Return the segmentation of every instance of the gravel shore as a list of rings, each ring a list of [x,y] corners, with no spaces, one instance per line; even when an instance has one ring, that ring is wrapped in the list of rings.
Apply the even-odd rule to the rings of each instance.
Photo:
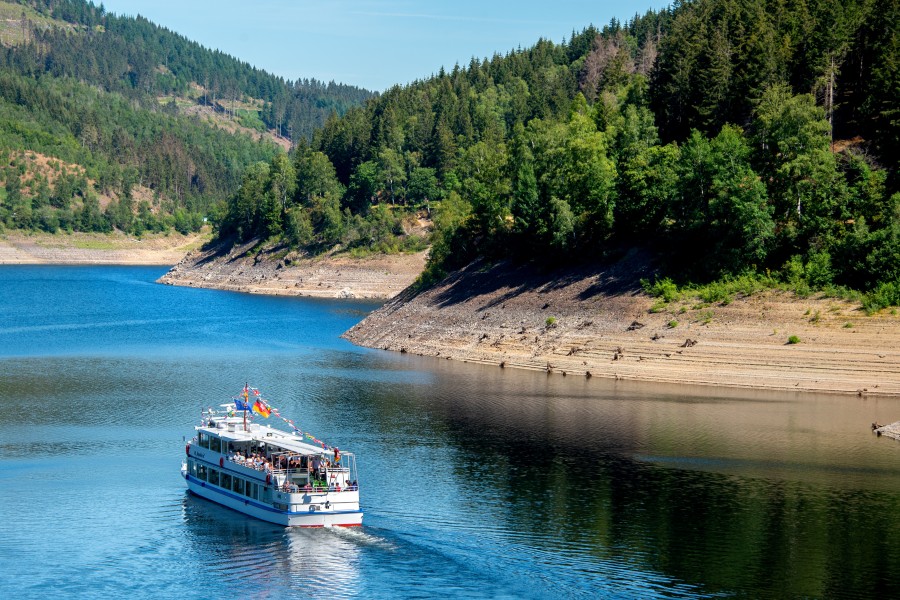
[[[393,297],[412,283],[424,268],[426,253],[389,255],[376,255],[364,258],[353,258],[340,254],[309,258],[276,250],[251,253],[253,242],[228,249],[216,248],[194,251],[186,256],[157,282],[165,284],[219,289],[259,294],[338,298],[385,299]]]
[[[166,235],[146,235],[140,239],[120,233],[106,234],[76,233],[68,234],[25,233],[12,232],[0,235],[0,264],[29,264],[96,265],[110,264],[131,265],[175,265],[192,249],[198,247],[209,238],[209,233],[184,235],[173,233]]]
[[[857,304],[826,298],[800,299],[789,293],[768,291],[717,305],[699,305],[699,300],[671,304],[661,312],[650,312],[654,301],[641,291],[638,279],[649,275],[640,259],[625,260],[606,270],[580,269],[547,275],[533,269],[508,265],[473,265],[419,295],[406,292],[393,299],[345,334],[347,340],[369,347],[492,365],[546,371],[549,376],[597,377],[658,382],[850,394],[861,397],[900,396],[900,317],[888,310],[868,317]],[[794,335],[800,343],[787,342]]]

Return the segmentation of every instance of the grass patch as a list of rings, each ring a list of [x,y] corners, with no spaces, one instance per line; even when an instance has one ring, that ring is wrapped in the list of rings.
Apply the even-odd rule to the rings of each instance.
[[[670,320],[667,325],[670,328],[675,328],[679,325],[678,321],[673,319],[674,320]]]
[[[800,343],[800,339],[797,335],[793,335],[788,338],[787,343],[788,345],[792,345]]]
[[[651,282],[645,278],[640,281],[643,289],[648,295],[659,300],[650,312],[660,312],[660,308],[674,301],[688,302],[692,299],[700,300],[691,307],[697,310],[716,304],[726,306],[739,297],[747,297],[762,291],[771,290],[779,290],[791,293],[799,299],[806,299],[817,293],[826,298],[834,298],[860,304],[868,315],[890,307],[900,307],[900,281],[882,283],[875,289],[867,293],[828,283],[811,284],[807,277],[795,271],[781,274],[782,280],[767,271],[766,274],[749,274],[733,277],[727,277],[721,280],[705,284],[691,284],[679,286],[669,278],[664,278]],[[828,310],[835,313],[841,310],[841,306],[831,306]]]
[[[649,310],[650,313],[658,313],[663,312],[668,308],[668,303],[661,298],[653,304]]]
[[[97,250],[114,250],[119,248],[119,246],[113,242],[104,240],[74,240],[73,246],[78,249]]]
[[[557,319],[552,316],[548,316],[545,322],[545,327],[549,329],[555,327],[557,323]]]
[[[843,327],[846,328],[851,328],[854,326],[852,322],[846,322]]]
[[[354,258],[364,258],[375,255],[391,255],[405,253],[416,253],[424,250],[429,247],[429,239],[418,236],[407,236],[403,237],[397,237],[370,245],[358,245],[350,247],[345,253]],[[494,266],[493,263],[488,263],[483,267],[483,271],[489,270]]]

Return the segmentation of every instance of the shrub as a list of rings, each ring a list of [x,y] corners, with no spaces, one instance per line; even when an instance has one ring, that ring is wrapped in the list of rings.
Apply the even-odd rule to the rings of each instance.
[[[551,316],[546,318],[545,324],[546,328],[551,328],[556,326],[557,320],[555,317]]]
[[[867,295],[863,300],[863,308],[870,314],[887,307],[892,306],[900,306],[900,281],[895,282],[887,282],[881,284]]]
[[[642,279],[641,282],[645,292],[654,297],[663,299],[667,303],[671,302],[680,296],[677,285],[669,278],[665,278],[656,281],[651,285],[647,279]]]
[[[787,344],[791,345],[800,343],[800,340],[798,336],[794,335],[793,335],[788,338],[787,343]]]

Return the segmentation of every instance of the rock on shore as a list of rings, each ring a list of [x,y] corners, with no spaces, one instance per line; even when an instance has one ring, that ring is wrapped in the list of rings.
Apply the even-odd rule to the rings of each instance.
[[[308,258],[280,249],[251,252],[256,242],[249,243],[228,248],[217,247],[198,250],[190,253],[157,282],[165,284],[218,289],[260,294],[341,298],[382,299],[391,298],[411,284],[422,271],[425,261],[425,252],[414,254],[380,255],[357,259],[342,255],[327,255],[320,257]]]
[[[868,317],[856,304],[834,299],[815,298],[799,299],[789,293],[772,291],[736,299],[726,304],[704,305],[697,300],[673,303],[660,312],[650,312],[654,301],[641,291],[639,279],[649,275],[646,262],[633,255],[605,270],[584,268],[546,274],[531,268],[477,263],[452,275],[438,286],[418,294],[408,290],[383,306],[345,334],[346,339],[364,346],[442,358],[545,371],[552,376],[599,377],[675,383],[840,393],[862,397],[900,394],[900,318],[888,311]],[[800,343],[787,343],[795,335]]]

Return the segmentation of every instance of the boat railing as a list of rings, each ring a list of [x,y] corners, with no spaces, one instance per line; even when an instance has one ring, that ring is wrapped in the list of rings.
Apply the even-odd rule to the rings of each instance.
[[[299,486],[283,485],[276,488],[279,491],[287,493],[300,494],[320,494],[342,492],[351,492],[360,490],[358,485],[338,486],[340,485],[320,486],[308,484],[304,486]]]

